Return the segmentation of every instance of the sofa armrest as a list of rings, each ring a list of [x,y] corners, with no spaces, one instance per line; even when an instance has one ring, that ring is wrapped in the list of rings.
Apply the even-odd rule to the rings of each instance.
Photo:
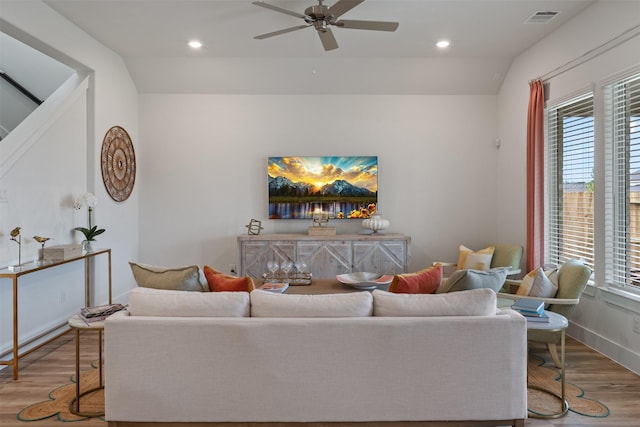
[[[125,310],[121,310],[109,316],[105,321],[107,321],[110,319],[115,319],[119,318],[126,317],[130,316],[128,309],[123,309]]]

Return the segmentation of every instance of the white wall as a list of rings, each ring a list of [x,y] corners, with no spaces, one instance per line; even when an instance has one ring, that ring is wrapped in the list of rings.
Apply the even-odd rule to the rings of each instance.
[[[514,195],[510,200],[501,199],[498,217],[501,237],[511,236],[524,244],[526,240],[526,195],[525,191],[526,133],[526,120],[529,89],[528,82],[546,74],[595,49],[640,24],[640,2],[599,2],[521,55],[514,61],[504,82],[499,97],[499,133],[503,143],[498,162],[499,178],[498,193]],[[640,298],[627,295],[621,296],[606,290],[604,280],[604,224],[603,219],[604,189],[602,173],[603,149],[601,144],[596,147],[596,229],[596,249],[595,286],[590,286],[573,316],[569,333],[589,345],[635,371],[640,373],[640,335],[632,333],[632,319],[640,316]],[[636,36],[582,64],[549,79],[549,89],[547,97],[551,102],[593,87],[607,77],[634,66],[640,66],[640,36]],[[596,112],[601,101],[601,93],[596,93]]]
[[[286,232],[306,232],[309,220],[267,220],[267,157],[281,155],[377,155],[379,159],[379,205],[381,214],[392,223],[389,231],[411,235],[411,270],[423,268],[435,260],[455,260],[460,242],[476,248],[495,239],[497,199],[504,196],[495,191],[498,153],[493,143],[496,133],[496,98],[492,96],[332,96],[306,95],[295,96],[207,95],[140,95],[141,168],[140,183],[140,233],[141,261],[160,265],[208,264],[228,272],[229,264],[238,262],[236,236],[247,232],[245,226],[252,217],[263,221],[263,233]],[[340,233],[361,231],[361,220],[333,221]]]
[[[86,210],[81,213],[72,209],[71,200],[87,190],[95,193],[99,201],[95,214],[95,222],[108,231],[98,238],[97,246],[113,248],[113,294],[120,299],[134,283],[127,262],[138,256],[138,188],[126,202],[116,203],[109,198],[101,179],[100,152],[103,136],[111,126],[120,125],[128,130],[137,149],[138,143],[138,105],[137,93],[121,58],[91,38],[40,1],[2,1],[2,18],[11,35],[63,62],[91,75],[87,89],[66,110],[53,112],[50,124],[35,132],[25,150],[13,150],[10,168],[2,157],[0,163],[5,165],[0,172],[0,266],[16,264],[18,257],[15,243],[9,240],[9,231],[16,226],[22,226],[23,244],[23,262],[37,259],[39,246],[31,237],[36,234],[55,238],[49,245],[79,242],[81,236],[71,230],[75,226],[86,224]],[[25,340],[62,321],[77,312],[84,299],[83,262],[22,277],[19,283],[20,341]],[[10,280],[0,278],[0,354],[9,348],[12,336]],[[107,303],[106,257],[94,263],[95,283],[94,303]],[[14,132],[21,133],[20,125]],[[12,133],[3,143],[13,137]]]

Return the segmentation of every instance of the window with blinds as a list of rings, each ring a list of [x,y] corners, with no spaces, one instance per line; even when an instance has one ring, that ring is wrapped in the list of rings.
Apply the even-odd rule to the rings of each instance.
[[[630,290],[640,291],[640,73],[605,86],[604,90],[605,102],[604,108],[605,152],[605,183],[607,190],[605,199],[606,255],[606,280],[608,284],[623,287]]]
[[[555,106],[547,107],[545,124],[546,128],[545,185],[545,263],[559,265],[570,259],[579,260],[593,269],[594,263],[594,133],[593,94],[590,93]]]

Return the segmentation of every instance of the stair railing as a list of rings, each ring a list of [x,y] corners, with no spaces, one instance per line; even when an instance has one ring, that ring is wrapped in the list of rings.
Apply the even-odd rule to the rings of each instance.
[[[43,102],[27,89],[23,86],[1,69],[0,70],[0,77],[1,77],[15,88],[32,101],[38,105],[42,104]]]

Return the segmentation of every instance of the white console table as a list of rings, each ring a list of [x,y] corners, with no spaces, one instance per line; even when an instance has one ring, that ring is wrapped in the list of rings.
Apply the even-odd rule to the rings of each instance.
[[[239,265],[239,275],[260,278],[267,270],[267,261],[274,260],[280,262],[286,260],[305,262],[314,279],[330,279],[339,274],[362,271],[384,274],[398,274],[407,272],[409,259],[410,237],[403,234],[390,234],[377,233],[369,235],[351,234],[325,236],[311,236],[304,234],[282,234],[240,235],[238,239],[240,267]]]
[[[111,249],[97,249],[92,252],[86,253],[80,256],[64,260],[55,261],[35,262],[24,264],[17,269],[11,271],[7,267],[0,269],[0,279],[11,279],[13,300],[13,347],[12,351],[13,355],[11,360],[0,360],[0,365],[13,365],[13,379],[18,380],[19,359],[54,340],[70,330],[68,329],[43,342],[23,353],[19,353],[19,348],[28,343],[19,343],[18,336],[18,303],[19,277],[73,262],[84,261],[85,285],[85,306],[90,306],[91,302],[90,288],[91,272],[90,259],[99,255],[106,254],[108,258],[108,295],[109,305],[112,301]]]

